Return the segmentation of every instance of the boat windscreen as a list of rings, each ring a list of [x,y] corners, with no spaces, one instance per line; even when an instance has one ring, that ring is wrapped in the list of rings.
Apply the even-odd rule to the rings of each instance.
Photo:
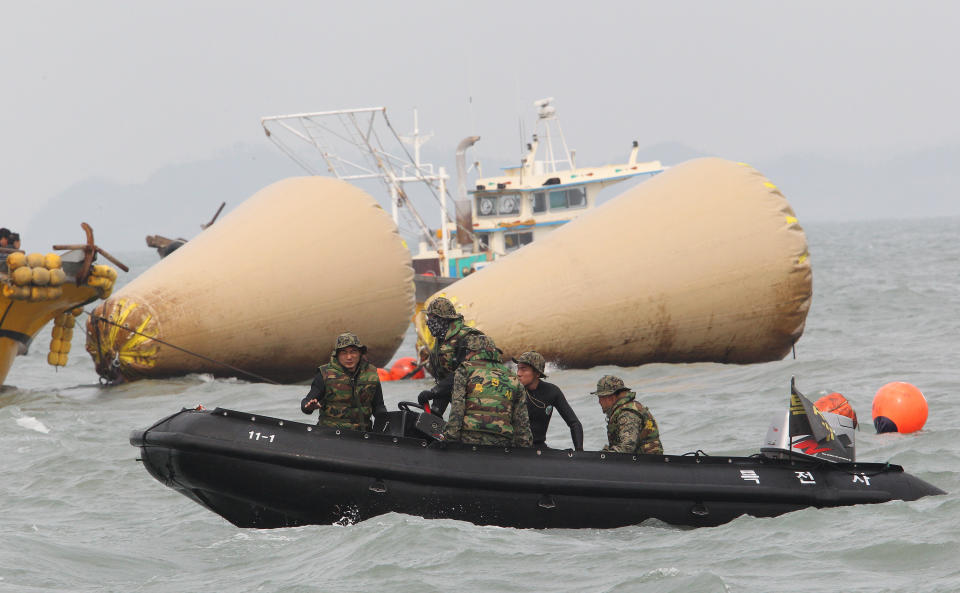
[[[854,444],[851,437],[853,433],[839,434],[827,417],[828,413],[821,412],[815,405],[796,388],[795,382],[792,378],[789,414],[789,434],[791,451],[836,462],[854,462]],[[838,423],[836,429],[844,429]],[[828,416],[837,416],[835,413]]]

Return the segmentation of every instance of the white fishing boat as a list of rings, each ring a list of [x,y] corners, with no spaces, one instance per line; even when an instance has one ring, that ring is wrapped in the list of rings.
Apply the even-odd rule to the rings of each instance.
[[[477,162],[471,167],[475,180],[468,184],[467,151],[480,139],[474,135],[461,140],[456,152],[458,186],[454,197],[447,194],[447,174],[420,161],[421,136],[416,121],[409,151],[381,108],[265,118],[263,123],[270,138],[314,174],[331,174],[347,181],[379,179],[389,188],[395,224],[403,232],[401,214],[415,221],[418,229],[405,237],[420,244],[412,258],[417,309],[413,317],[420,361],[435,344],[422,308],[434,294],[447,297],[468,324],[493,337],[506,357],[534,349],[550,361],[572,369],[603,365],[635,366],[655,362],[716,362],[744,364],[782,359],[802,335],[812,295],[812,276],[805,235],[792,208],[775,184],[749,165],[719,158],[696,159],[664,170],[659,161],[639,162],[637,142],[624,163],[580,168],[562,133],[551,98],[535,102],[538,114],[536,130],[519,163],[495,176],[484,176]],[[439,207],[439,220],[432,230],[410,203],[433,205],[403,185],[415,182],[429,189]],[[599,196],[603,187],[644,176],[654,177],[605,201]],[[316,168],[280,136],[292,134],[324,162]],[[357,149],[349,156],[335,145],[349,139]],[[543,282],[548,281],[551,298],[543,300]],[[329,204],[330,218],[337,219],[335,202]],[[379,262],[371,258],[364,263],[374,271]]]
[[[598,195],[606,187],[642,175],[655,175],[664,169],[659,161],[637,162],[638,144],[636,140],[625,163],[590,167],[577,167],[573,150],[569,149],[551,98],[535,101],[538,112],[536,129],[519,166],[504,169],[500,176],[482,177],[477,163],[478,177],[469,193],[461,186],[455,221],[445,221],[440,234],[440,245],[436,248],[423,241],[413,259],[414,269],[419,276],[434,276],[454,280],[469,274],[542,238],[572,220],[596,207]],[[458,176],[463,179],[462,150],[458,150]]]
[[[420,147],[429,137],[420,134],[415,113],[413,134],[403,138],[394,129],[383,107],[271,116],[260,120],[268,137],[305,170],[314,175],[331,175],[347,181],[381,180],[391,195],[391,210],[396,225],[402,226],[401,214],[413,222],[419,250],[412,257],[419,305],[441,288],[537,240],[597,206],[597,197],[603,188],[642,175],[653,175],[664,170],[659,161],[637,162],[638,144],[635,140],[625,163],[579,168],[563,134],[551,97],[534,102],[538,115],[534,135],[519,166],[507,168],[499,176],[483,177],[480,162],[466,167],[466,150],[479,140],[478,136],[465,137],[456,150],[458,189],[456,199],[446,190],[449,177],[444,168],[421,162]],[[440,214],[433,229],[412,204],[404,185],[421,183],[433,197]],[[413,155],[404,146],[405,142],[413,146]],[[476,175],[474,183],[468,185],[468,176]]]

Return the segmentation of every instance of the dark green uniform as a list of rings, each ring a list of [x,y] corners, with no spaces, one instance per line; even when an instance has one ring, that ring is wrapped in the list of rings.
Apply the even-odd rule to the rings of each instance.
[[[480,331],[464,324],[463,318],[451,320],[445,336],[442,340],[436,340],[430,355],[430,369],[435,379],[439,383],[455,372],[466,351],[465,340],[472,335],[482,335]]]
[[[320,367],[309,394],[302,400],[301,409],[306,413],[312,413],[304,408],[310,400],[316,398],[321,404],[318,424],[336,428],[367,431],[372,429],[371,414],[387,411],[383,403],[382,391],[376,367],[363,358],[359,362],[354,373],[349,373],[338,361],[334,352],[329,363]]]
[[[663,454],[658,428],[655,419],[646,407],[635,401],[636,393],[631,391],[621,391],[619,397],[607,416],[608,422],[607,430],[609,443],[602,451],[640,454]]]
[[[450,320],[443,339],[436,339],[434,346],[430,353],[429,369],[437,382],[431,389],[421,392],[417,401],[422,404],[433,399],[433,411],[441,416],[451,399],[454,375],[455,371],[467,354],[466,341],[472,336],[483,336],[482,332],[464,324],[462,317],[458,317]]]
[[[451,411],[444,435],[445,439],[461,441],[465,443],[525,447],[531,447],[533,443],[526,402],[526,390],[516,377],[500,360],[500,355],[489,338],[481,335],[470,340],[471,350],[454,374]],[[485,348],[473,350],[479,342]]]

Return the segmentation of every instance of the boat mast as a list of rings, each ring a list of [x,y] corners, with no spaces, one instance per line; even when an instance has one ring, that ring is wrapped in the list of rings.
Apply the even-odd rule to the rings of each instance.
[[[545,170],[551,172],[556,172],[558,169],[557,165],[566,163],[568,169],[575,169],[572,152],[568,147],[559,120],[556,115],[556,109],[552,104],[555,98],[549,97],[534,102],[534,106],[538,108],[537,129],[542,124],[544,128],[543,132],[546,143],[547,158],[544,162]],[[554,125],[563,150],[564,158],[558,159],[554,150],[551,129]]]
[[[433,135],[420,136],[416,110],[414,115],[413,156],[404,145],[404,140],[411,141],[398,135],[387,116],[385,107],[375,107],[261,117],[261,123],[268,138],[311,175],[327,174],[346,181],[380,179],[387,187],[391,201],[391,213],[395,223],[399,226],[399,207],[404,206],[432,248],[439,249],[438,243],[423,219],[410,202],[402,184],[409,182],[423,183],[440,203],[442,212],[441,228],[446,227],[446,172],[441,168],[435,174],[433,165],[420,162],[420,146]],[[313,149],[306,155],[300,150],[304,143]],[[323,167],[316,166],[318,155]]]

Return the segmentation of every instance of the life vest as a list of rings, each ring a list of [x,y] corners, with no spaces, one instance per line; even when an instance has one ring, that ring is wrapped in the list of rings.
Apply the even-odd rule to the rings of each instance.
[[[333,355],[329,364],[319,367],[324,378],[325,392],[321,406],[319,423],[326,426],[356,430],[368,430],[372,428],[370,418],[373,412],[373,404],[379,380],[376,368],[365,359],[361,359],[355,374],[350,375],[340,364]]]
[[[619,418],[624,413],[637,415],[640,419],[641,424],[640,429],[641,433],[648,431],[647,435],[639,440],[633,453],[650,454],[662,454],[663,452],[659,437],[659,431],[655,420],[646,407],[635,401],[636,392],[629,392],[624,396],[618,399],[611,410],[607,423],[608,443],[612,446],[620,441],[618,433]]]
[[[523,393],[523,387],[502,363],[486,360],[469,360],[461,363],[468,373],[465,395],[463,430],[494,434],[512,439],[514,431],[512,422],[514,406]]]

